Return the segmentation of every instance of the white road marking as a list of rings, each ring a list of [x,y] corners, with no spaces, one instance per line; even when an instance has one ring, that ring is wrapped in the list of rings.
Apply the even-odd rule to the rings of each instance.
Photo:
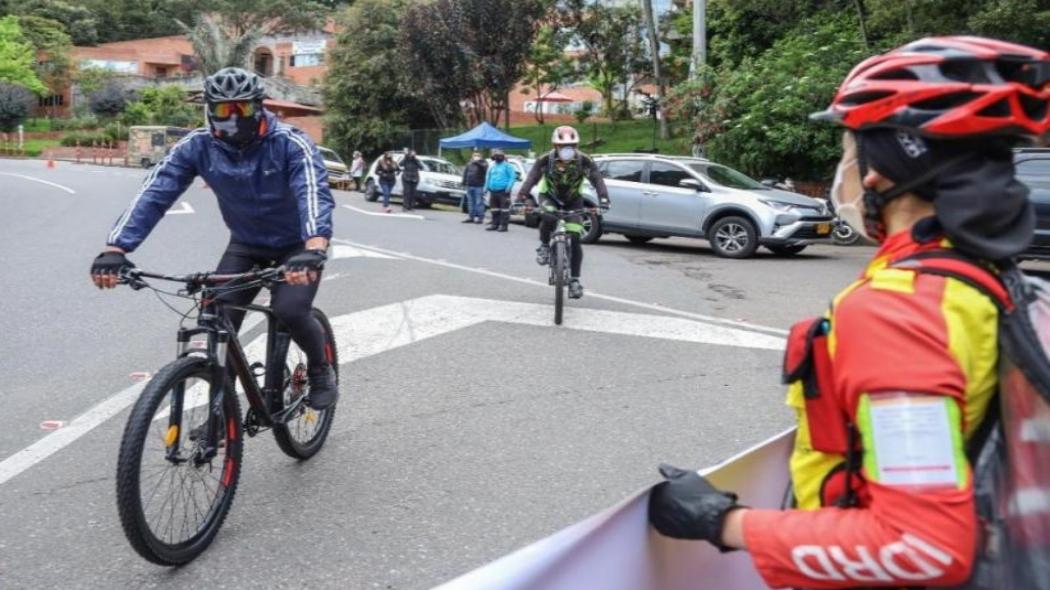
[[[189,202],[181,201],[178,208],[169,209],[165,214],[166,215],[193,214],[195,211]]]
[[[442,295],[432,295],[333,317],[331,322],[339,348],[339,356],[343,363],[356,361],[391,350],[489,321],[554,328],[550,305]],[[668,316],[630,313],[567,306],[564,324],[559,329],[565,329],[769,350],[782,350],[784,343],[782,338],[758,332]],[[0,463],[0,484],[30,468],[79,438],[134,403],[145,385],[144,381],[134,385],[103,401],[69,423]],[[264,358],[266,342],[264,334],[260,334],[244,348],[249,361]],[[192,391],[186,409],[205,403],[207,399],[202,387]],[[245,323],[242,332],[252,329],[263,320],[262,314],[252,314]]]
[[[382,217],[387,218],[401,218],[421,220],[427,219],[422,215],[403,213],[390,213],[369,211],[345,204],[342,206],[348,209],[365,215]]]
[[[15,177],[43,184],[59,189],[69,194],[76,194],[76,191],[66,186],[45,180],[31,176],[9,172],[0,172],[0,175]]]
[[[705,322],[736,327],[742,329],[781,336],[787,335],[789,331],[779,328],[759,325],[744,321],[732,320],[671,308],[657,304],[637,301],[588,290],[584,298],[595,298]],[[360,248],[401,258],[508,280],[549,289],[550,285],[545,281],[511,275],[480,268],[476,268],[440,260],[418,256],[407,252],[399,252],[375,246],[334,238],[331,242],[350,245]]]
[[[31,445],[0,462],[0,485],[24,471],[39,463],[122,411],[136,400],[146,383],[137,383],[100,403],[74,419],[66,426],[47,435]]]
[[[366,250],[347,245],[339,244],[332,246],[330,253],[329,259],[338,259],[358,257],[388,259],[395,259],[398,257],[369,250]]]

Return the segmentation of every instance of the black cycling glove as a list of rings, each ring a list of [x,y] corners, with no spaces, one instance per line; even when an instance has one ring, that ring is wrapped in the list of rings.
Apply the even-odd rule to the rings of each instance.
[[[123,252],[111,251],[103,251],[93,261],[90,272],[91,276],[107,274],[118,274],[122,271],[128,269],[135,268],[134,264],[128,260]]]
[[[653,487],[650,493],[648,516],[650,523],[663,535],[677,539],[706,540],[724,552],[734,550],[721,544],[725,517],[730,511],[739,507],[736,494],[718,490],[696,472],[683,470],[663,463],[659,468],[660,472],[667,480]]]
[[[311,250],[306,250],[294,255],[287,260],[285,264],[286,269],[290,272],[299,272],[307,270],[322,270],[327,259],[326,253],[322,250]]]

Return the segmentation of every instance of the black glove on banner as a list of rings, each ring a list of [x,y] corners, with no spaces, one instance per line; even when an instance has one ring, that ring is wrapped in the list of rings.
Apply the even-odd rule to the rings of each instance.
[[[327,259],[325,252],[321,250],[305,250],[287,259],[285,265],[286,269],[291,272],[299,272],[305,270],[322,270]]]
[[[658,470],[668,480],[654,486],[650,493],[648,516],[651,525],[665,536],[678,539],[706,540],[723,552],[734,550],[721,544],[721,540],[726,513],[738,507],[736,494],[718,490],[696,472],[684,470],[662,463]]]
[[[92,264],[90,272],[92,276],[100,274],[117,274],[121,271],[127,269],[133,268],[136,266],[127,259],[124,253],[113,251],[104,251],[95,258]]]

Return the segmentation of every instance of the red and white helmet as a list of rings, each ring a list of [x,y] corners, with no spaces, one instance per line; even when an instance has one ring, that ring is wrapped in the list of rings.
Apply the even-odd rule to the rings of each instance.
[[[988,135],[1044,137],[1050,130],[1050,53],[1026,46],[978,37],[950,36],[921,39],[881,55],[869,58],[855,67],[846,78],[828,109],[813,118],[833,120],[854,131],[882,127],[900,128],[919,135],[941,138],[957,138]]]
[[[559,126],[553,132],[551,140],[552,144],[556,146],[573,145],[578,145],[580,141],[577,131],[572,126]]]

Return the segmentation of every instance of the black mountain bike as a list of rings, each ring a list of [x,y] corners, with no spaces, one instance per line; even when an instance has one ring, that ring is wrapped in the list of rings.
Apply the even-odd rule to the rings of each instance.
[[[570,239],[566,227],[566,219],[574,215],[588,215],[588,209],[578,209],[574,210],[565,210],[543,211],[545,215],[554,215],[557,219],[557,223],[551,237],[550,245],[549,282],[555,289],[555,307],[554,322],[557,326],[562,324],[566,286],[570,279],[571,255]]]
[[[307,382],[306,357],[268,307],[251,304],[235,308],[262,313],[268,320],[264,362],[251,364],[223,310],[236,307],[219,301],[216,296],[237,290],[271,286],[283,280],[283,268],[274,268],[239,274],[206,273],[176,276],[155,274],[133,269],[122,273],[121,281],[135,289],[149,288],[164,294],[144,279],[171,281],[185,285],[179,292],[169,294],[194,299],[197,327],[181,326],[177,334],[177,358],[154,375],[142,392],[127,421],[120,448],[116,480],[118,510],[123,530],[132,547],[145,559],[161,565],[179,565],[193,560],[211,544],[232,505],[241,469],[243,433],[252,436],[271,428],[281,450],[296,459],[307,459],[317,453],[324,443],[334,419],[334,407],[320,412],[306,406]],[[331,365],[338,370],[337,350],[331,326],[321,310],[312,310],[325,332],[325,352]],[[243,419],[234,380],[239,381],[250,406]]]

